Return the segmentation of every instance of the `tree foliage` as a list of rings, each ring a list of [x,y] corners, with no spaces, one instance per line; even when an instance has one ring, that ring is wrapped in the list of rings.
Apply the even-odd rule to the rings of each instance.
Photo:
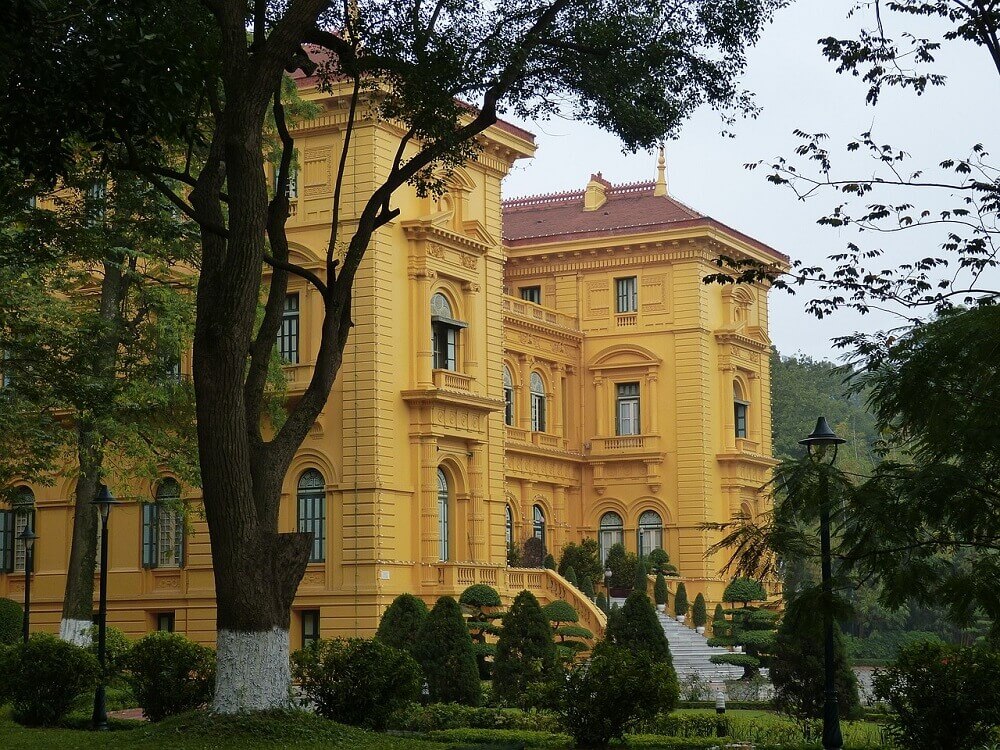
[[[667,639],[652,604],[646,595],[638,592],[633,592],[626,600],[624,606],[609,618],[605,639],[609,644],[629,650],[634,653],[645,652],[655,663],[673,664]]]
[[[675,615],[687,615],[690,607],[687,595],[685,584],[681,581],[677,586],[674,601],[674,611]]]
[[[692,610],[692,616],[693,624],[697,627],[704,627],[707,623],[707,611],[706,602],[703,594],[699,592],[695,599]]]
[[[396,597],[383,614],[376,633],[375,638],[389,646],[412,653],[428,613],[427,607],[423,600],[411,594],[405,593]]]
[[[420,665],[426,680],[431,700],[439,702],[453,702],[475,706],[480,704],[482,697],[473,643],[458,604],[452,597],[443,596],[439,598],[424,621],[411,652]]]
[[[494,667],[493,691],[498,698],[507,703],[515,705],[523,704],[527,691],[533,686],[550,680],[556,665],[556,651],[551,627],[536,598],[528,591],[521,591],[502,620],[502,631],[498,641]]]
[[[581,584],[586,580],[590,580],[592,586],[603,581],[604,573],[604,567],[600,564],[599,555],[599,547],[597,541],[589,537],[583,539],[580,543],[570,542],[563,547],[559,562],[559,572],[565,576],[569,568],[573,568]]]

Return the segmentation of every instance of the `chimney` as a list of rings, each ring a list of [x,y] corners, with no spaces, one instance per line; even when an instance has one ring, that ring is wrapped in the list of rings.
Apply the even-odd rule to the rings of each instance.
[[[611,183],[603,178],[600,171],[596,175],[592,174],[585,190],[584,205],[584,211],[593,211],[598,209],[604,205],[607,200],[607,189],[611,187]]]

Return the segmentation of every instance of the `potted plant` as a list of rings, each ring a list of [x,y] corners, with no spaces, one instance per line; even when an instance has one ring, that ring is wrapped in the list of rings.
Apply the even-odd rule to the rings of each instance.
[[[658,611],[662,613],[665,611],[668,595],[668,591],[665,579],[662,572],[657,572],[654,588],[654,597]]]
[[[703,593],[698,593],[694,602],[692,613],[693,623],[697,632],[703,636],[707,622],[707,608]]]
[[[689,607],[686,590],[684,583],[680,582],[677,586],[674,603],[674,612],[676,616],[677,622],[684,624]]]

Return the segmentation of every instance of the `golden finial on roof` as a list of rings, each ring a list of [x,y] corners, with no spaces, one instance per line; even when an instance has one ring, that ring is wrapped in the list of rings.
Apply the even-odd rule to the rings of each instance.
[[[657,165],[658,174],[654,190],[654,196],[666,196],[668,192],[667,187],[666,174],[665,151],[664,145],[660,144]]]

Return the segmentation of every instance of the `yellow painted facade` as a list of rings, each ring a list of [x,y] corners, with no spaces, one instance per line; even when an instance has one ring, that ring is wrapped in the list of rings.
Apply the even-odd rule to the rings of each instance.
[[[363,263],[353,300],[355,325],[333,393],[286,476],[280,529],[295,530],[303,513],[322,520],[322,559],[309,564],[295,603],[291,645],[298,646],[315,611],[322,636],[370,634],[393,597],[408,591],[432,600],[480,581],[496,586],[507,597],[527,586],[543,600],[567,598],[581,611],[583,624],[599,632],[604,616],[550,571],[506,568],[508,535],[517,543],[538,532],[555,555],[566,542],[599,536],[602,519],[621,518],[620,538],[630,551],[660,539],[693,596],[702,591],[711,605],[721,597],[720,561],[704,558],[713,537],[698,525],[762,510],[757,492],[772,464],[766,290],[702,284],[719,253],[775,260],[775,252],[706,217],[506,241],[500,183],[514,161],[534,153],[531,135],[503,123],[489,130],[480,157],[456,172],[442,198],[420,197],[408,188],[398,194],[399,218],[379,231]],[[111,516],[109,623],[134,636],[166,624],[208,644],[215,640],[214,588],[208,535],[195,488],[182,489],[191,511],[179,566],[143,567],[143,506],[131,501]],[[332,98],[312,95],[325,109],[295,132],[299,170],[288,228],[294,262],[321,272],[330,226],[333,185],[346,111]],[[71,536],[73,484],[33,487],[36,534],[33,623],[36,628],[57,631]],[[366,199],[389,169],[401,134],[389,124],[368,121],[357,127],[350,149],[341,215],[347,233]],[[616,188],[598,177],[580,194],[515,201],[505,207],[511,217],[553,207],[602,216],[622,198],[678,210],[661,183]],[[294,277],[288,291],[296,297],[296,362],[287,367],[289,400],[303,391],[318,347],[321,304],[316,291]],[[0,596],[23,597],[23,572],[0,574]],[[622,278],[635,278],[634,310],[619,312],[616,303]],[[619,386],[638,397],[636,424],[622,417]],[[152,497],[156,489],[110,481],[119,496]],[[733,389],[745,407],[746,427],[737,438]],[[648,510],[660,517],[659,529],[638,527]]]

